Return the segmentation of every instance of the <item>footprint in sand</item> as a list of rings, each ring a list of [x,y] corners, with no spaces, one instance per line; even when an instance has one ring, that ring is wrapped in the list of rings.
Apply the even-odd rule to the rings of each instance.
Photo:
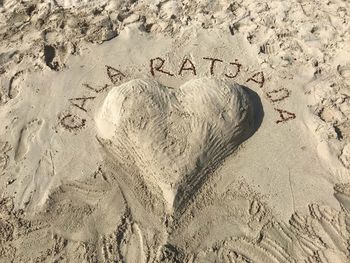
[[[15,152],[15,162],[19,161],[24,158],[24,157],[28,152],[30,148],[30,144],[32,143],[39,131],[42,126],[43,122],[44,121],[37,119],[35,119],[23,126],[20,132],[18,139],[17,146]]]
[[[11,148],[8,142],[1,142],[0,140],[0,172],[4,171],[7,167],[9,163],[9,157],[7,153],[11,150]]]
[[[0,156],[0,171],[1,171],[5,170],[8,164],[8,156],[5,154],[4,154]]]

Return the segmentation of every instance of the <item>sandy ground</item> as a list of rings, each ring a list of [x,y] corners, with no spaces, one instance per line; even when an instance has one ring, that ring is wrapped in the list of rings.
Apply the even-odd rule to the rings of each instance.
[[[349,4],[344,1],[141,1],[86,1],[0,1],[0,262],[228,262],[348,262],[350,258],[349,244],[350,232],[350,51]]]

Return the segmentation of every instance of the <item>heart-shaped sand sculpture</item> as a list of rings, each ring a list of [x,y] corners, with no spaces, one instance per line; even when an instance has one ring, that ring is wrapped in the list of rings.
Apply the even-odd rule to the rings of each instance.
[[[253,103],[246,89],[239,85],[208,78],[201,78],[189,81],[178,88],[172,88],[166,87],[153,80],[145,79],[139,79],[130,81],[112,89],[105,99],[96,117],[96,123],[99,134],[102,138],[110,140],[114,146],[124,148],[144,173],[143,175],[147,181],[157,185],[162,189],[165,198],[172,206],[175,197],[181,191],[181,195],[188,194],[202,184],[213,169],[238,146],[255,131]]]

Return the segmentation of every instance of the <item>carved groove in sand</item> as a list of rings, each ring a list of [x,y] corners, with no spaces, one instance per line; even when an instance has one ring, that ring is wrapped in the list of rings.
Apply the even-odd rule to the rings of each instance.
[[[247,90],[238,84],[230,84],[214,79],[202,78],[200,79],[192,80],[177,88],[166,87],[152,80],[133,80],[111,90],[105,99],[96,117],[96,122],[99,134],[102,138],[110,140],[112,147],[116,147],[131,159],[142,171],[144,177],[148,184],[160,187],[167,202],[176,209],[183,207],[184,202],[199,189],[209,175],[218,165],[226,157],[254,132],[255,127],[253,105]],[[125,159],[125,156],[115,156],[116,158]]]

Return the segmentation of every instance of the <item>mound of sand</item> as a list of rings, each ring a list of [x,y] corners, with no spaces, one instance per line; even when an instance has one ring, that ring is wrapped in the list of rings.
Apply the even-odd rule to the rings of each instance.
[[[213,169],[243,141],[253,133],[255,126],[254,121],[254,106],[248,92],[242,86],[208,78],[199,78],[187,82],[179,88],[169,88],[149,79],[142,79],[133,80],[112,89],[105,99],[96,117],[96,122],[99,133],[102,138],[111,140],[115,147],[122,147],[132,158],[145,174],[146,180],[152,184],[160,186],[168,203],[172,205],[178,189],[192,193],[204,179],[209,169]]]

